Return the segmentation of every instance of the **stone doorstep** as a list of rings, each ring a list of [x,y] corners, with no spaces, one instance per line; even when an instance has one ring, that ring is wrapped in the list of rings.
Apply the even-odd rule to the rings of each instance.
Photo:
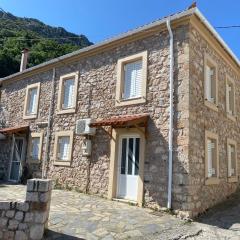
[[[137,202],[136,202],[132,200],[124,199],[116,198],[112,198],[113,201],[115,201],[123,203],[128,203],[126,204],[137,206]]]

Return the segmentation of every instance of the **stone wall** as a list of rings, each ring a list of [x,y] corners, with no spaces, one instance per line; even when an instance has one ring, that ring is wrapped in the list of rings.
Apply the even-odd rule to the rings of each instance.
[[[73,143],[73,155],[71,167],[54,166],[53,150],[56,131],[75,130],[76,120],[89,117],[95,120],[119,115],[147,113],[151,116],[147,127],[148,135],[146,143],[144,174],[144,201],[146,206],[151,207],[166,206],[167,197],[168,163],[169,85],[169,35],[166,29],[158,33],[112,48],[91,56],[79,59],[72,63],[61,61],[61,66],[56,68],[54,95],[54,111],[52,117],[50,149],[50,159],[47,172],[48,176],[56,181],[59,186],[103,196],[107,196],[109,175],[110,140],[109,136],[105,131],[98,129],[96,135],[92,137],[93,145],[93,150],[91,158],[83,157],[81,148],[83,137],[75,135]],[[188,45],[189,39],[188,30],[189,26],[186,22],[174,27],[174,83],[174,106],[176,110],[174,114],[174,154],[173,177],[173,208],[181,208],[187,200],[186,186],[188,170],[188,142],[189,126],[188,121],[189,113],[188,109],[189,95],[189,49]],[[44,138],[46,134],[46,129],[39,129],[37,122],[47,121],[50,102],[50,94],[52,74],[51,70],[4,85],[3,83],[1,103],[8,108],[10,126],[24,125],[29,124],[31,132],[37,132],[44,131]],[[126,106],[115,106],[117,73],[117,60],[146,50],[148,51],[147,84],[146,103]],[[80,75],[79,82],[76,113],[68,114],[57,114],[57,101],[60,75],[78,71]],[[27,85],[41,82],[39,110],[38,118],[33,120],[23,120],[23,109],[26,90]],[[41,166],[32,165],[34,177],[40,172]],[[45,142],[43,148],[43,159],[45,155]]]
[[[190,60],[192,63],[190,66],[190,123],[190,135],[189,135],[191,144],[189,150],[189,165],[190,169],[189,174],[189,191],[187,208],[192,209],[194,216],[219,202],[223,201],[228,196],[235,191],[239,183],[232,183],[228,182],[227,173],[227,138],[229,138],[237,141],[238,165],[238,176],[240,172],[239,151],[239,145],[240,141],[239,136],[239,122],[240,82],[239,77],[230,64],[223,59],[197,30],[192,26],[190,30]],[[205,130],[207,130],[217,134],[219,138],[219,172],[220,184],[209,185],[205,185]],[[219,103],[217,112],[207,107],[204,103],[204,53],[207,53],[217,63],[218,71],[218,95]],[[227,74],[234,79],[236,86],[236,105],[237,121],[233,121],[226,116],[226,96],[225,92],[226,76]]]
[[[8,137],[4,140],[0,140],[0,180],[3,180],[8,178],[8,171],[10,162],[11,150],[11,138]]]
[[[47,228],[48,221],[50,208],[51,195],[52,185],[52,180],[32,179],[28,180],[27,184],[26,201],[20,202],[0,201],[0,239],[7,240],[41,240],[43,236],[45,228]]]

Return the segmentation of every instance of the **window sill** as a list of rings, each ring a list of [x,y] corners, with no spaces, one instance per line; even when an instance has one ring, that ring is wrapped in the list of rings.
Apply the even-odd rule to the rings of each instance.
[[[220,182],[219,178],[215,177],[211,177],[213,178],[207,178],[205,181],[205,185],[215,185],[220,183]]]
[[[218,112],[218,106],[217,105],[213,103],[208,101],[208,100],[205,99],[205,105],[209,108],[217,112]]]
[[[37,118],[37,114],[34,114],[30,115],[24,115],[23,118],[25,120],[32,119],[36,119]]]
[[[54,161],[54,166],[71,166],[71,161],[61,161],[57,160],[59,161]]]
[[[236,116],[234,115],[230,115],[232,114],[227,113],[227,118],[228,118],[233,121],[236,122]]]
[[[58,110],[57,114],[59,115],[62,114],[66,114],[75,113],[76,112],[76,108],[73,108],[69,109],[64,109]]]
[[[228,177],[228,181],[229,183],[238,182],[238,177],[236,176],[232,177]]]
[[[146,103],[146,101],[145,97],[138,97],[140,98],[125,99],[127,100],[123,99],[120,99],[116,100],[115,105],[116,106],[124,106],[136,104]]]

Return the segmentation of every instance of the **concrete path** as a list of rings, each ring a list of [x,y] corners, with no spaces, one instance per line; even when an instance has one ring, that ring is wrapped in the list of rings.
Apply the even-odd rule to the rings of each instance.
[[[157,239],[166,240],[170,239],[174,240],[187,239],[205,240],[226,239],[240,239],[240,206],[238,202],[234,202],[235,206],[227,206],[228,211],[224,207],[218,211],[211,212],[197,222],[186,222],[168,214],[164,213],[155,212],[151,210],[132,206],[122,203],[111,201],[97,197],[74,192],[59,190],[54,190],[52,196],[51,210],[50,214],[49,229],[45,238],[46,240],[59,239],[85,239],[89,240],[94,239],[102,239],[106,240],[117,239]],[[0,200],[11,199],[13,200],[25,198],[25,186],[19,185],[0,185]]]

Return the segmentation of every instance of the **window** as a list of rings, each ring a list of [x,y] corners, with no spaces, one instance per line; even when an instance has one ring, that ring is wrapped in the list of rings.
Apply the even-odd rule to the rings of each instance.
[[[31,133],[29,143],[29,158],[30,162],[35,163],[39,162],[41,159],[42,151],[43,133]]]
[[[37,84],[34,84],[27,86],[26,93],[24,108],[24,114],[23,118],[26,119],[30,119],[37,118],[38,110],[39,97],[40,87],[40,83],[35,83]]]
[[[59,114],[70,113],[74,113],[76,109],[77,92],[78,84],[78,72],[73,73],[69,74],[60,77],[58,101],[58,112]]]
[[[55,161],[54,163],[55,165],[59,165],[70,166],[71,164],[72,153],[73,137],[73,131],[65,131],[61,132],[57,132],[55,136],[55,142],[54,157]]]
[[[207,56],[205,56],[205,64],[204,83],[205,81],[204,88],[205,104],[212,109],[217,111],[219,109],[217,108],[218,102],[218,91],[217,72],[217,67],[215,63]]]
[[[218,139],[217,135],[206,131],[205,134],[205,155],[206,175],[206,184],[215,184],[219,183],[218,175],[219,173],[218,167],[219,169],[218,156]]]
[[[136,62],[124,64],[124,90],[122,94],[122,99],[128,99],[141,97],[142,79],[142,61],[136,61]]]
[[[236,142],[232,140],[228,139],[227,142],[227,150],[228,168],[228,175],[229,181],[234,182],[232,181],[237,181],[237,163],[236,146]]]
[[[116,105],[118,106],[143,103],[146,102],[146,93],[147,71],[147,51],[141,53],[118,60],[117,73],[116,97]]]
[[[139,160],[140,142],[140,138],[126,137],[124,138],[122,138],[122,142],[121,146],[122,150],[121,157],[121,174],[132,175],[138,175],[139,171]]]
[[[235,111],[235,88],[234,81],[229,79],[229,77],[226,81],[226,110],[228,117],[232,118],[234,121]]]

